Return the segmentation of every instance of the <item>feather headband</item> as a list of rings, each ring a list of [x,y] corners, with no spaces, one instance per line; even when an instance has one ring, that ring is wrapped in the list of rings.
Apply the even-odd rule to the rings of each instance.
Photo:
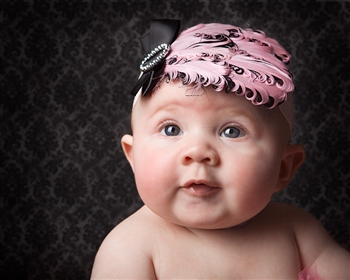
[[[143,70],[137,85],[133,89],[134,95],[142,87],[140,94],[145,95],[157,87],[164,79],[173,80],[180,80],[185,85],[191,86],[195,89],[211,85],[218,91],[224,90],[228,93],[232,93],[243,96],[255,105],[263,105],[269,108],[279,107],[289,124],[291,131],[293,126],[293,100],[292,95],[294,88],[292,75],[287,66],[290,60],[290,54],[275,40],[266,36],[264,32],[240,28],[232,25],[215,23],[209,24],[199,24],[185,30],[176,38],[178,27],[174,28],[171,37],[162,48],[153,50],[153,55],[148,55],[143,62],[150,69]],[[151,79],[143,77],[153,71]],[[146,80],[148,88],[144,86]],[[147,36],[152,35],[152,30]]]

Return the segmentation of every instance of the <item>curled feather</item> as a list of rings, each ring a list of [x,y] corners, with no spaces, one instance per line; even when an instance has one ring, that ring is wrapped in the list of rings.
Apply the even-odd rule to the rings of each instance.
[[[207,86],[212,85],[217,86],[218,90],[222,90],[225,85],[225,81],[224,76],[229,73],[228,69],[223,68],[221,65],[213,63],[209,68],[207,61],[203,60],[194,60],[190,62],[190,66],[189,68],[188,63],[180,61],[180,63],[168,65],[166,71],[172,81],[173,80],[179,78],[185,85],[189,85],[194,84],[200,86]]]
[[[288,93],[294,91],[294,86],[291,73],[286,65],[290,61],[290,56],[280,44],[275,40],[266,36],[264,32],[249,29],[244,30],[233,25],[215,24],[200,24],[182,32],[171,46],[171,51],[167,57],[162,80],[166,76],[171,80],[180,79],[184,84],[196,87],[212,85],[218,91],[225,90],[239,95],[243,95],[255,105],[265,105],[272,108],[286,100]]]
[[[161,84],[164,79],[168,81],[179,80],[184,84],[197,89],[202,87],[211,86],[216,90],[243,96],[254,105],[263,105],[271,109],[278,106],[288,123],[291,132],[293,125],[293,94],[294,86],[292,75],[287,66],[291,58],[287,51],[275,40],[266,36],[264,32],[241,28],[226,24],[214,23],[210,24],[199,24],[183,31],[176,39],[172,35],[171,48],[160,65],[150,73],[142,73],[138,82],[131,92],[138,92],[135,98],[137,101],[138,95],[150,92]],[[162,38],[157,32],[153,32],[156,38]],[[144,81],[150,81],[145,88]],[[139,92],[140,84],[144,85]]]

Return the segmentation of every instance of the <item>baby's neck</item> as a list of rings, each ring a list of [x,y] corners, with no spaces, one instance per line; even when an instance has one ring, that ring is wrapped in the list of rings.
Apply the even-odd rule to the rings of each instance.
[[[232,238],[232,235],[235,234],[240,235],[249,230],[250,225],[254,219],[254,218],[251,219],[237,225],[227,228],[217,228],[211,229],[186,227],[177,225],[173,225],[174,227],[179,228],[184,231],[194,235],[194,236],[204,238],[213,238],[217,239],[219,237],[224,239],[225,237],[230,238]]]

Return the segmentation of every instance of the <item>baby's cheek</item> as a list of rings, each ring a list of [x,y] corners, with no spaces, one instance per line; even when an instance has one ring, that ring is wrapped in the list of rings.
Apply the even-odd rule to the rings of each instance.
[[[230,181],[235,182],[235,189],[240,195],[244,196],[246,200],[252,200],[256,199],[258,200],[266,195],[269,196],[271,192],[274,188],[276,184],[277,177],[278,171],[278,167],[270,157],[266,157],[263,153],[256,152],[255,154],[247,156],[241,156],[238,161],[231,165],[231,171],[229,179]]]
[[[160,183],[160,176],[161,176],[160,172],[161,172],[157,162],[154,157],[145,155],[142,160],[138,161],[134,169],[136,185],[139,193],[144,202],[157,196],[158,191],[159,193],[158,186]]]

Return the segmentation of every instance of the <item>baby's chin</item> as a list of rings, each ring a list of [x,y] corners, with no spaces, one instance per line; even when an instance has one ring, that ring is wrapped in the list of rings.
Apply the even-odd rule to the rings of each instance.
[[[192,219],[193,220],[165,217],[162,215],[157,215],[161,218],[166,221],[171,223],[175,226],[177,226],[187,228],[193,230],[221,230],[230,229],[241,228],[245,226],[250,223],[250,222],[254,217],[251,218],[243,221],[215,221],[209,222],[208,220],[202,219],[196,219],[198,220]]]

